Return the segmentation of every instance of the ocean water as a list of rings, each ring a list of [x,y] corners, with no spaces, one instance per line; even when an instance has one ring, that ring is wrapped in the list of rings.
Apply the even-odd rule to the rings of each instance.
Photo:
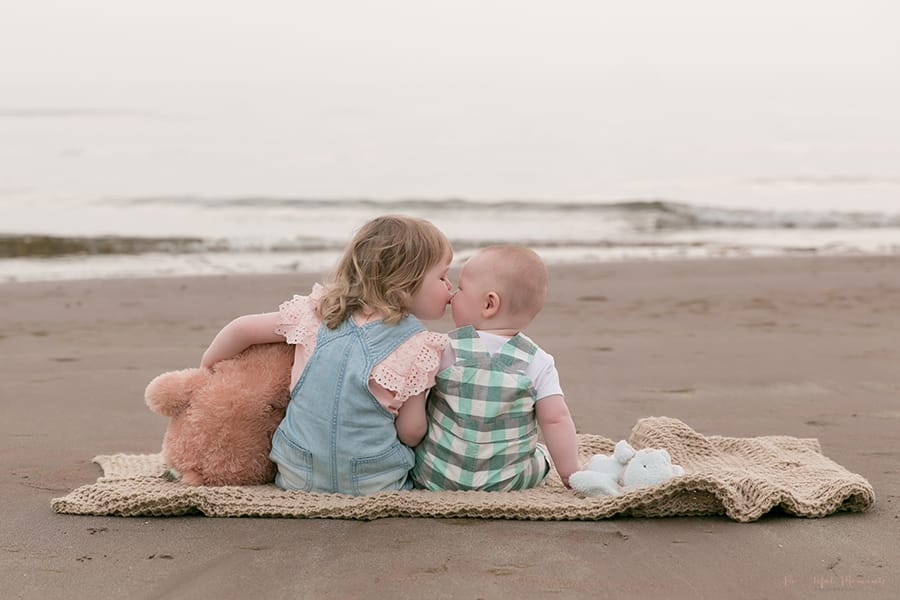
[[[524,243],[534,248],[549,262],[574,262],[793,255],[900,254],[900,213],[889,211],[824,211],[727,208],[656,200],[634,200],[615,202],[565,201],[473,201],[453,198],[430,200],[328,200],[252,197],[216,198],[176,197],[145,197],[100,200],[78,204],[28,204],[3,219],[4,234],[0,235],[0,282],[60,279],[252,273],[328,270],[358,226],[378,214],[397,213],[429,218],[452,239],[458,262],[478,247],[494,243]]]
[[[206,103],[161,104],[141,111],[32,108],[0,111],[0,282],[68,279],[328,270],[359,225],[379,214],[402,213],[431,219],[450,236],[460,261],[479,246],[506,241],[531,245],[549,262],[741,257],[801,254],[898,254],[900,244],[900,145],[809,138],[785,151],[775,146],[764,152],[751,130],[769,119],[723,134],[712,126],[702,136],[716,152],[681,152],[682,140],[648,133],[641,149],[607,129],[607,142],[588,147],[578,126],[557,115],[557,143],[527,142],[529,135],[511,127],[517,120],[499,112],[473,117],[456,113],[457,122],[434,116],[437,125],[422,133],[428,119],[406,117],[385,105],[361,122],[341,111],[313,112],[298,124],[289,105],[273,104],[264,116],[233,103],[212,108]],[[482,130],[503,136],[502,143],[484,144]],[[333,131],[345,131],[350,121],[361,134],[334,138]],[[453,134],[455,144],[439,142]]]
[[[291,138],[270,133],[275,114],[262,124],[235,110],[191,119],[159,122],[158,115],[32,110],[0,114],[0,282],[97,278],[328,270],[358,226],[379,214],[402,213],[431,219],[449,235],[460,261],[479,246],[507,242],[531,245],[549,262],[741,257],[801,254],[900,254],[900,178],[888,168],[871,172],[867,155],[851,145],[839,149],[846,171],[802,176],[801,166],[786,167],[776,152],[758,155],[753,167],[738,172],[729,158],[742,150],[741,141],[720,142],[723,154],[699,171],[696,160],[678,156],[672,147],[649,148],[641,154],[642,172],[629,162],[616,172],[592,169],[569,151],[543,149],[539,162],[557,168],[535,173],[535,147],[506,145],[501,156],[470,141],[466,151],[481,154],[483,161],[448,181],[437,167],[451,169],[468,160],[436,147],[434,154],[369,157],[366,139],[339,146],[353,157],[349,165],[332,161],[310,166],[311,158],[301,150],[292,169],[267,163],[290,153]],[[405,175],[394,172],[398,160],[420,175],[415,185],[404,185]],[[806,152],[826,162],[836,148],[810,145]],[[340,127],[344,117],[334,117],[331,126]],[[224,139],[216,131],[232,129]]]
[[[96,0],[73,3],[37,1],[11,5],[0,22],[0,251],[0,282],[86,278],[319,270],[329,268],[355,230],[374,215],[397,212],[430,218],[450,236],[461,261],[478,246],[496,242],[529,243],[550,262],[761,256],[900,253],[900,45],[898,4],[763,0],[736,8],[709,0],[612,4],[578,0],[561,6],[536,0],[441,3],[431,1],[286,3],[262,11],[255,4],[192,0],[112,4]]]

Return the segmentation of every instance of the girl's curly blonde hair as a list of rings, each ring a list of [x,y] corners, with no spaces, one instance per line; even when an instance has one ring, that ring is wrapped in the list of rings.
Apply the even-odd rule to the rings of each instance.
[[[318,317],[332,330],[358,310],[372,310],[381,313],[384,323],[396,323],[404,316],[413,296],[419,289],[428,270],[442,261],[452,252],[450,242],[438,228],[426,220],[389,214],[367,222],[354,236],[325,286],[325,292],[317,307]]]

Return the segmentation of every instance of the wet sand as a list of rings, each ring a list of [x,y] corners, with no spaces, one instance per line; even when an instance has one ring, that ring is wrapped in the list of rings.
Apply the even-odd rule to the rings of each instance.
[[[753,524],[737,524],[725,518],[617,519],[595,522],[529,522],[462,519],[385,519],[368,522],[322,520],[88,517],[53,514],[49,501],[99,477],[95,454],[157,452],[167,423],[143,404],[143,388],[158,373],[195,365],[219,327],[240,313],[271,310],[294,293],[305,293],[316,277],[291,275],[0,284],[0,397],[2,405],[4,515],[0,522],[0,595],[4,598],[501,598],[763,598],[808,598],[853,593],[860,597],[893,598],[900,595],[900,477],[898,473],[900,415],[900,257],[793,258],[599,264],[553,267],[549,305],[528,333],[555,356],[578,430],[621,440],[641,416],[677,417],[705,435],[750,436],[779,434],[819,438],[825,455],[872,482],[877,501],[872,511],[810,520],[773,513]],[[431,325],[444,331],[452,325],[446,320]]]

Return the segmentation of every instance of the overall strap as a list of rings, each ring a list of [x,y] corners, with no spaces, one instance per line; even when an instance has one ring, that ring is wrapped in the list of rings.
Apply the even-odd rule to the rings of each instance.
[[[466,325],[448,333],[451,347],[455,353],[457,360],[474,360],[491,358],[476,330],[471,326]]]
[[[402,344],[416,334],[426,330],[423,324],[413,315],[407,315],[395,324],[386,324],[381,321],[377,321],[361,326],[353,325],[366,346],[372,366],[382,361]]]
[[[538,347],[535,343],[522,333],[518,333],[507,341],[494,356],[494,362],[501,365],[507,370],[524,371],[533,359],[537,351]]]

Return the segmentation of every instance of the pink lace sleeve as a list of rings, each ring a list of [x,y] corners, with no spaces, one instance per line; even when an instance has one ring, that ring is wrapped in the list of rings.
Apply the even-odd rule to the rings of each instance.
[[[386,408],[396,410],[410,397],[423,392],[433,387],[443,351],[448,341],[447,335],[435,332],[426,331],[415,334],[374,367],[370,375],[370,380],[391,392],[394,398]]]
[[[278,334],[284,336],[288,344],[303,345],[310,354],[314,346],[319,325],[319,320],[316,314],[316,307],[324,290],[321,285],[315,284],[309,296],[302,296],[296,295],[291,299],[284,302],[279,306],[280,320],[274,331]]]

